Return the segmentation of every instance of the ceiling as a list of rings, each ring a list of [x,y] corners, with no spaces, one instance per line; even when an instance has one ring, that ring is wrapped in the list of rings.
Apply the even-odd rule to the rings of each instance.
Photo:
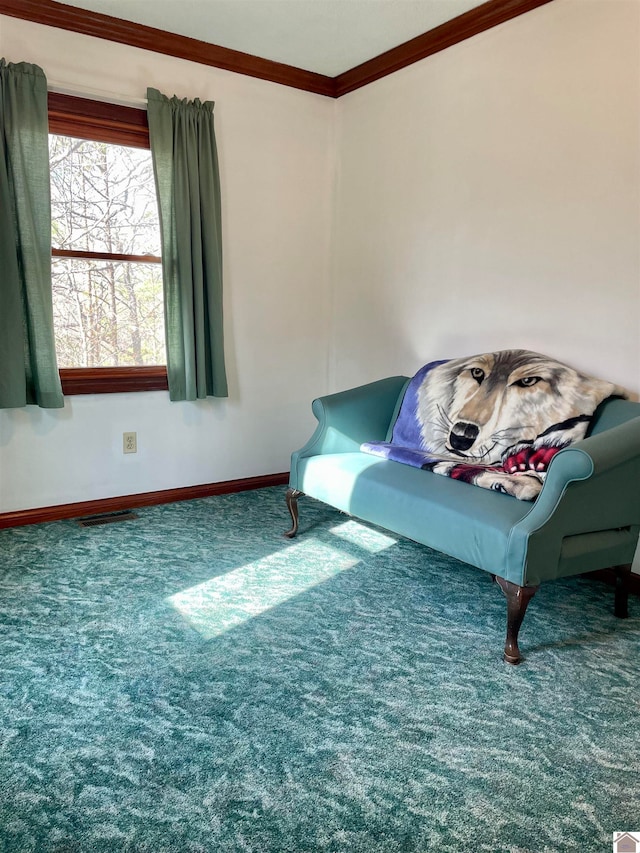
[[[336,76],[446,22],[481,4],[480,0],[63,0],[67,4],[142,24],[332,77]]]

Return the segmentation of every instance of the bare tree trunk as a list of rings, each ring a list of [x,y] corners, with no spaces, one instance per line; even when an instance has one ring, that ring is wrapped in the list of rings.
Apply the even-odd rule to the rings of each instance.
[[[98,316],[99,306],[96,299],[96,285],[94,281],[93,268],[88,264],[86,282],[87,280],[87,308],[86,312],[81,311],[81,317],[83,321],[83,336],[87,341],[86,366],[95,366],[100,364],[100,341],[96,331],[98,324]],[[83,220],[86,226],[89,216],[89,208],[87,202],[87,191],[88,181],[86,171],[81,168],[83,211]],[[75,285],[75,277],[73,279]]]
[[[133,361],[137,365],[143,365],[143,360],[141,340],[138,304],[135,288],[131,275],[131,265],[127,263],[125,275],[125,284],[127,295],[127,302],[131,320],[131,341]]]
[[[105,265],[109,291],[109,298],[110,318],[108,339],[110,344],[113,364],[118,367],[120,360],[118,332],[117,298],[114,263],[110,262]],[[108,253],[113,253],[113,237],[111,219],[111,188],[108,175],[107,147],[104,143],[100,145],[101,167],[104,176],[105,194],[107,209],[107,214],[104,224],[105,238],[105,248]]]

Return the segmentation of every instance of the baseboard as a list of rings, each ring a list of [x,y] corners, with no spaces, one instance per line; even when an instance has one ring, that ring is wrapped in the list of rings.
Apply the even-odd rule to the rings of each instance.
[[[597,571],[586,573],[584,577],[604,582],[615,587],[616,583],[616,575],[613,569],[603,569]],[[640,597],[640,574],[632,572],[629,579],[629,592]]]
[[[141,507],[201,498],[287,484],[290,476],[287,472],[240,479],[129,495],[37,508],[0,513],[0,529],[87,516]]]

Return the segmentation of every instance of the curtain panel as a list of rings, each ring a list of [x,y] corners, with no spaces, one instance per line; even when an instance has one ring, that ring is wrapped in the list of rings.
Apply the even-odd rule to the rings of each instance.
[[[22,407],[30,403],[45,408],[59,408],[64,405],[55,352],[51,282],[51,227],[48,134],[47,86],[44,72],[38,66],[26,63],[13,64],[0,60],[0,408]]]
[[[228,392],[224,360],[221,219],[219,174],[213,116],[213,102],[190,101],[167,97],[155,89],[147,89],[150,142],[158,197],[161,231],[167,353],[167,372],[171,400],[194,400],[209,396],[226,397]]]

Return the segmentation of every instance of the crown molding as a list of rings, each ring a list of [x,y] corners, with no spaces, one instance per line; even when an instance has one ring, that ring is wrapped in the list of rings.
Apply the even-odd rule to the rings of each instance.
[[[334,78],[335,97],[339,98],[344,95],[445,49],[552,1],[550,0],[488,0],[488,1],[451,20],[372,59]]]
[[[71,31],[183,59],[330,97],[334,97],[335,88],[333,78],[195,39],[171,33],[155,28],[58,2],[54,0],[0,0],[0,14],[6,15],[53,27]]]
[[[344,95],[489,29],[548,3],[553,0],[491,0],[334,78],[195,39],[51,0],[0,0],[0,14],[120,43],[288,86],[305,91],[334,98]]]

